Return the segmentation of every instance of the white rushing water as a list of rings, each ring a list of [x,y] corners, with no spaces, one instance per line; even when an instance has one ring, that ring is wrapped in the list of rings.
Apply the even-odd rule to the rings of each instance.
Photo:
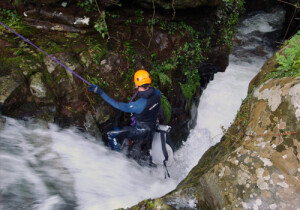
[[[265,56],[256,56],[252,54],[231,55],[230,64],[225,73],[217,73],[213,81],[209,83],[200,100],[198,111],[197,125],[191,132],[187,140],[175,154],[176,163],[169,168],[171,179],[164,179],[164,168],[150,169],[141,167],[136,162],[129,160],[122,154],[115,152],[104,146],[102,142],[79,132],[74,129],[60,129],[55,125],[51,125],[47,128],[43,128],[39,125],[7,118],[4,128],[0,130],[0,178],[1,196],[0,209],[15,209],[19,208],[44,210],[57,209],[105,210],[129,207],[144,199],[160,197],[174,189],[177,185],[197,163],[206,150],[220,141],[222,134],[221,126],[228,128],[232,122],[241,104],[247,93],[248,84],[257,73],[262,65],[272,53],[266,45],[263,49]],[[238,37],[246,44],[237,48],[237,52],[246,49],[251,51],[263,42],[261,35],[258,31],[264,32],[273,31],[275,24],[265,23],[256,29],[256,21],[252,19],[242,24]],[[247,42],[248,32],[255,32],[254,42]],[[263,17],[269,20],[269,16],[264,13],[257,16],[260,21]],[[253,26],[249,22],[255,23]],[[247,27],[247,32],[243,27]]]

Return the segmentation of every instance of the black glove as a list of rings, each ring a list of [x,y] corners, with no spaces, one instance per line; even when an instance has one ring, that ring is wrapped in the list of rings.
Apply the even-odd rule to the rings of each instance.
[[[100,95],[104,92],[103,91],[98,85],[91,85],[88,87],[88,91],[96,93]]]

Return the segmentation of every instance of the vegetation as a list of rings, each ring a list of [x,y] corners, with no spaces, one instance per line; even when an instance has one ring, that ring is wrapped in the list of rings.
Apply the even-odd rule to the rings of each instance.
[[[269,78],[279,78],[289,76],[293,76],[295,77],[300,76],[300,31],[298,31],[298,33],[289,40],[285,42],[285,47],[281,53],[277,52],[276,55],[276,59],[278,62],[278,66],[276,70],[270,73]]]
[[[88,51],[94,63],[96,63],[98,65],[100,64],[100,60],[106,55],[108,54],[108,50],[107,50],[106,46],[98,42],[97,40],[93,39],[88,39],[87,44],[89,48],[89,50]]]
[[[161,102],[161,106],[163,110],[164,118],[164,119],[166,122],[167,124],[170,121],[171,117],[171,106],[169,102],[165,96],[163,95],[162,94]]]
[[[82,8],[88,13],[92,12],[97,10],[97,7],[95,5],[95,1],[93,0],[80,0],[77,2],[77,6],[81,7]]]
[[[94,27],[100,34],[103,39],[104,39],[109,36],[108,31],[108,27],[106,23],[106,14],[105,12],[101,12],[99,17],[97,21],[95,22]]]
[[[125,56],[127,63],[127,70],[126,72],[124,71],[121,72],[121,77],[124,78],[123,83],[124,88],[126,89],[130,89],[133,76],[135,72],[136,58],[136,51],[133,46],[133,40],[129,40],[131,41],[126,41],[123,43],[124,47],[124,48],[121,52],[122,55]]]
[[[223,2],[223,7],[219,7],[219,9],[217,13],[217,17],[215,30],[214,34],[217,38],[217,40],[216,44],[219,45],[228,45],[232,47],[232,41],[233,37],[237,31],[236,26],[238,23],[240,15],[244,12],[244,0],[222,0]]]
[[[17,12],[13,10],[4,9],[0,8],[0,21],[7,25],[9,27],[23,34],[23,35],[27,35],[32,33],[33,29],[29,26],[23,23],[21,16],[17,14]],[[3,31],[8,32],[8,28],[7,30],[4,26],[0,25],[0,31]]]
[[[107,88],[108,86],[108,85],[105,80],[101,77],[100,78],[100,74],[95,75],[97,76],[91,76],[87,75],[87,78],[88,82],[94,85],[98,85],[103,88]]]
[[[173,22],[173,23],[168,24],[164,21],[159,22],[161,29],[167,30],[169,34],[180,33],[190,34],[190,38],[183,46],[178,48],[176,52],[175,50],[170,58],[161,62],[154,61],[151,69],[151,73],[154,78],[163,86],[167,84],[167,82],[170,86],[172,82],[170,78],[171,72],[177,68],[181,68],[183,76],[185,77],[185,83],[180,83],[181,89],[183,94],[187,100],[189,102],[194,94],[195,94],[197,89],[200,85],[200,77],[197,69],[201,62],[207,59],[203,56],[203,52],[210,44],[209,40],[204,40],[200,39],[200,34],[194,30],[191,26],[187,24],[182,22],[178,23]]]

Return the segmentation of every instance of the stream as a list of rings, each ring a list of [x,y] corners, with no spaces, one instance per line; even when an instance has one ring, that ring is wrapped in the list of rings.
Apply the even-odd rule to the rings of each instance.
[[[6,210],[25,209],[47,210],[60,209],[96,210],[101,209],[105,210],[130,207],[147,198],[154,198],[162,196],[176,188],[177,184],[185,178],[189,172],[198,162],[207,149],[219,142],[222,136],[221,126],[228,128],[231,124],[243,100],[246,96],[249,83],[254,76],[259,72],[261,67],[274,52],[274,40],[283,23],[285,12],[279,9],[272,13],[258,12],[250,14],[240,23],[229,65],[224,73],[217,73],[202,94],[198,108],[197,124],[181,147],[174,153],[175,163],[169,169],[171,178],[165,179],[163,167],[151,169],[139,166],[135,161],[127,159],[123,154],[111,151],[101,141],[79,131],[75,128],[63,129],[54,124],[43,124],[30,119],[22,121],[1,116],[6,121],[0,129],[0,209]],[[195,201],[183,201],[189,204],[192,209],[195,205]]]

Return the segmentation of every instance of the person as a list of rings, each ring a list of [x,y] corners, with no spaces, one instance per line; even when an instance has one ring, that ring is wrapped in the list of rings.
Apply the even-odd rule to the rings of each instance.
[[[107,133],[108,141],[110,146],[112,150],[121,151],[121,146],[120,142],[124,142],[124,139],[129,139],[134,141],[134,147],[135,153],[132,157],[138,160],[142,158],[152,166],[152,158],[149,152],[151,148],[152,140],[157,124],[157,121],[159,113],[161,97],[161,94],[159,90],[155,88],[150,86],[151,82],[150,74],[145,70],[138,70],[134,75],[134,82],[137,89],[139,98],[135,101],[127,103],[118,102],[113,99],[106,94],[98,85],[93,85],[89,86],[88,90],[95,93],[99,94],[105,101],[115,108],[123,112],[133,113],[134,121],[134,125],[129,126],[125,126],[121,128],[116,128],[108,132]],[[142,154],[142,146],[145,151],[146,149],[146,154]]]

